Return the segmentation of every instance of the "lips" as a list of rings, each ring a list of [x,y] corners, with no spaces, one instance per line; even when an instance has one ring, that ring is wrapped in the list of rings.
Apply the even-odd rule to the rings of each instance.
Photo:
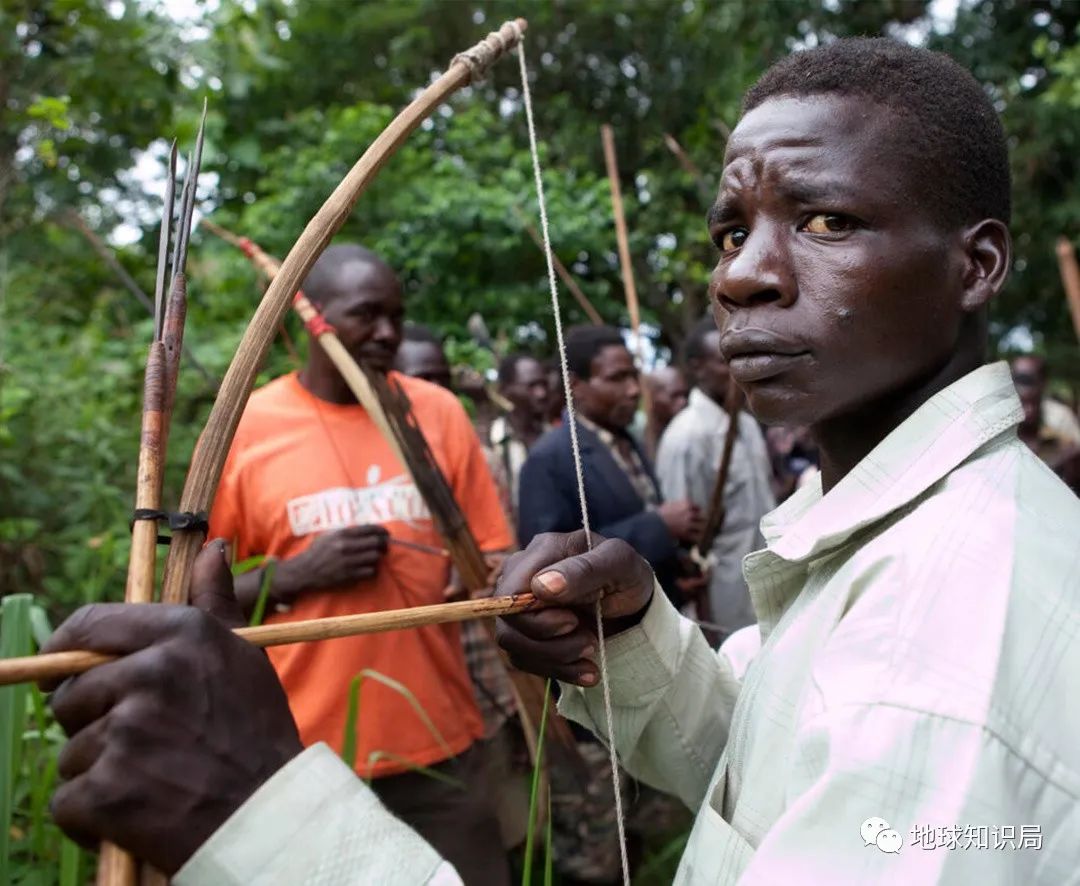
[[[736,331],[726,331],[720,339],[720,350],[737,382],[744,383],[759,381],[779,375],[810,358],[810,350],[802,344],[764,330],[750,328]]]

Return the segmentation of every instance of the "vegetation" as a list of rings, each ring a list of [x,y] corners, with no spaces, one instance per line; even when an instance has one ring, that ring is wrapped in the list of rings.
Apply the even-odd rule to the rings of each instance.
[[[1078,239],[1080,147],[1080,4],[1059,0],[962,0],[954,22],[935,22],[929,0],[789,0],[783,3],[708,3],[703,0],[556,0],[543,4],[484,0],[372,0],[354,5],[305,0],[223,0],[198,6],[198,19],[175,21],[160,0],[0,0],[0,593],[33,595],[30,610],[55,621],[82,603],[121,595],[137,454],[142,370],[150,323],[142,308],[71,222],[72,211],[115,247],[118,259],[145,291],[152,291],[159,197],[147,181],[159,175],[169,137],[190,145],[203,96],[209,97],[210,117],[200,209],[283,257],[311,214],[392,114],[452,56],[502,20],[522,13],[531,19],[527,45],[556,250],[606,319],[625,322],[598,128],[603,121],[615,127],[643,314],[660,346],[674,346],[702,310],[712,255],[702,220],[743,90],[770,61],[793,49],[846,34],[902,34],[950,52],[972,69],[998,102],[1014,149],[1016,258],[1014,278],[994,310],[993,333],[999,347],[1029,342],[1049,355],[1056,375],[1077,384],[1080,362],[1054,262],[1053,241],[1060,233]],[[454,356],[487,366],[492,358],[469,339],[467,319],[479,312],[497,340],[547,352],[550,337],[543,260],[515,212],[535,213],[516,67],[506,63],[433,116],[383,171],[341,234],[384,253],[406,280],[408,315],[451,336]],[[18,717],[2,720],[3,796],[23,824],[0,823],[20,866],[13,882],[76,882],[78,857],[40,814],[54,774],[56,736],[33,689],[0,697]],[[227,246],[196,230],[190,261],[188,340],[201,364],[220,378],[259,295],[253,272]],[[214,395],[213,385],[187,365],[182,373],[166,474],[166,501],[175,502],[192,447]],[[284,349],[271,355],[266,378],[292,367]],[[24,603],[4,601],[4,628],[22,614]],[[664,134],[674,136],[698,172],[670,152]],[[570,320],[585,319],[567,299]]]

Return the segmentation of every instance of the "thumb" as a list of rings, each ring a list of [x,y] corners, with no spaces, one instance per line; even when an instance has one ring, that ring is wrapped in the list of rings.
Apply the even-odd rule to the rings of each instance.
[[[212,616],[230,629],[246,625],[242,610],[234,594],[233,579],[227,555],[226,542],[221,539],[215,539],[206,545],[195,560],[192,577],[190,601],[191,605]]]

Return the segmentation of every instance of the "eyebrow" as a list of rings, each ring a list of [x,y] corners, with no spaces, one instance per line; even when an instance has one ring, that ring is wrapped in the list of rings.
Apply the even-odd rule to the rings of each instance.
[[[739,215],[739,211],[736,200],[732,197],[720,197],[707,212],[706,217],[706,224],[710,227],[728,222]]]

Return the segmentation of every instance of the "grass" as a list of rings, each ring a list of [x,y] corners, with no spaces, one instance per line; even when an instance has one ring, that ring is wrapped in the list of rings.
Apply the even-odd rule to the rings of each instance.
[[[58,755],[64,741],[63,733],[52,717],[43,694],[33,685],[24,684],[0,688],[0,884],[19,886],[42,886],[53,883],[70,886],[85,882],[86,853],[62,835],[48,814],[48,804],[56,784]],[[0,604],[0,657],[32,654],[51,632],[45,612],[33,603],[31,594],[5,596]]]

